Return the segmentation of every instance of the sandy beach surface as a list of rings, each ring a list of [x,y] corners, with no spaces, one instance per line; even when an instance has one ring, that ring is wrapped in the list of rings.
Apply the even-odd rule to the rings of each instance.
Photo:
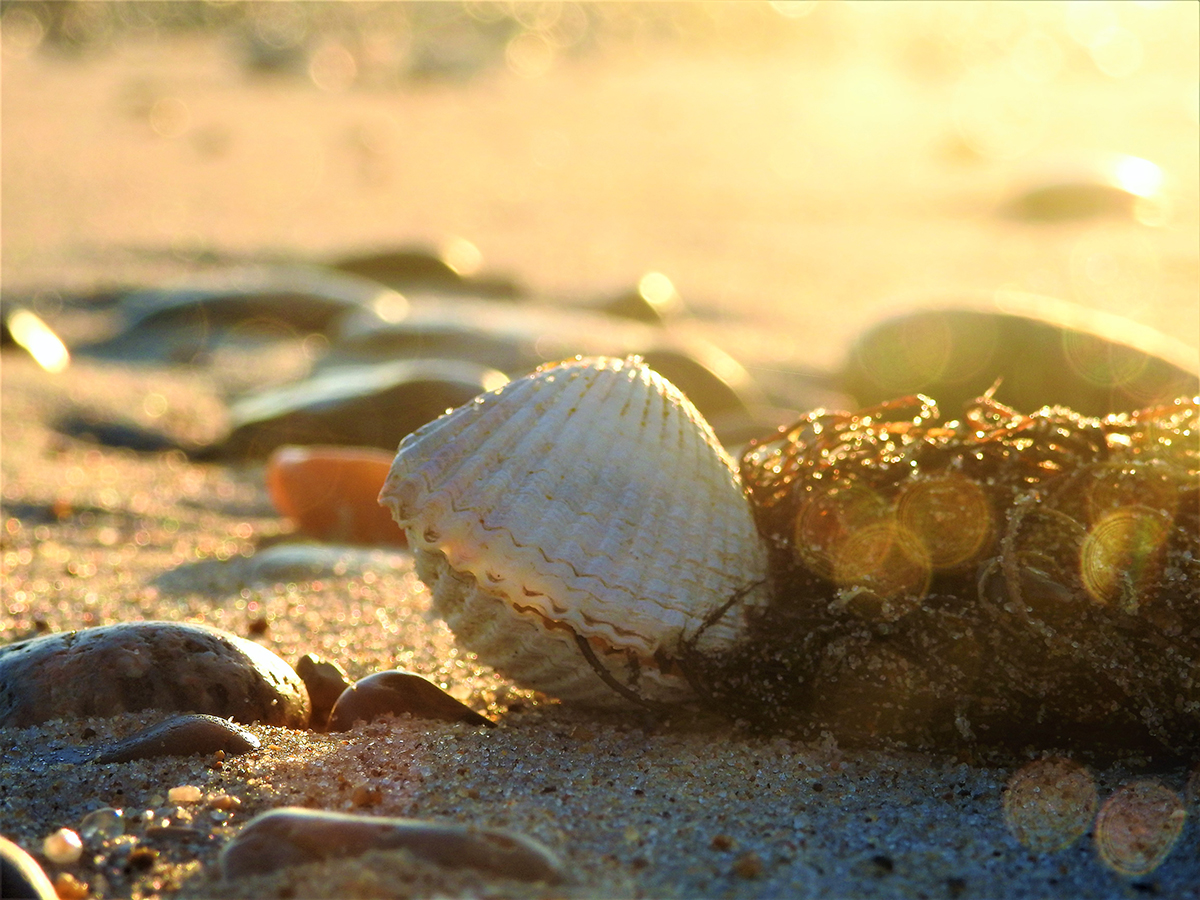
[[[56,23],[41,3],[4,5],[1,110],[2,287],[74,341],[101,335],[112,322],[71,299],[110,286],[151,284],[226,262],[265,259],[324,260],[357,251],[468,238],[493,270],[567,302],[622,290],[651,269],[668,274],[696,317],[690,325],[760,371],[835,367],[866,324],[901,308],[1025,291],[1062,297],[1162,331],[1200,353],[1200,117],[1197,81],[1200,15],[1194,3],[799,4],[574,5],[380,4],[325,21],[323,4],[298,13],[194,3],[202,28],[107,4]],[[133,732],[153,713],[0,730],[0,833],[38,856],[64,896],[95,897],[1200,897],[1199,770],[1141,760],[1066,759],[1050,746],[1003,763],[748,734],[720,718],[580,712],[512,684],[456,647],[405,552],[343,547],[302,559],[285,551],[292,527],[270,505],[260,463],[199,463],[178,452],[139,454],[65,437],[51,427],[61,412],[84,409],[202,444],[223,433],[230,395],[302,374],[314,348],[301,342],[268,355],[228,356],[200,369],[77,361],[53,375],[19,353],[5,351],[0,389],[0,641],[146,618],[205,623],[257,640],[292,663],[309,651],[340,662],[353,678],[394,667],[422,673],[498,723],[495,729],[393,717],[337,735],[253,725],[263,749],[221,761],[208,756],[97,765],[55,763],[52,751]],[[395,850],[302,866],[250,879],[222,880],[217,854],[257,813],[288,805],[509,829],[540,841],[562,859],[563,882],[530,884],[432,864]],[[1029,223],[998,212],[1033,169],[1101,151],[1145,156],[1166,172],[1165,199],[1146,215]],[[47,862],[42,840],[104,806],[125,810],[125,835],[88,842],[77,863]],[[294,61],[265,73],[247,61],[295,32],[307,36]],[[170,803],[170,788],[198,786],[199,802]]]

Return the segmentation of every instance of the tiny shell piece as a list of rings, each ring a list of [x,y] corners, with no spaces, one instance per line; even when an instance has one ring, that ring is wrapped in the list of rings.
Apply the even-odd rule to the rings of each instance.
[[[403,440],[380,498],[407,533],[420,576],[431,588],[436,613],[446,619],[460,644],[517,682],[586,706],[623,706],[635,699],[668,704],[692,699],[692,689],[680,666],[692,650],[711,652],[732,646],[743,633],[745,611],[766,600],[766,552],[732,463],[695,407],[670,383],[634,357],[581,359],[545,366],[446,415]]]

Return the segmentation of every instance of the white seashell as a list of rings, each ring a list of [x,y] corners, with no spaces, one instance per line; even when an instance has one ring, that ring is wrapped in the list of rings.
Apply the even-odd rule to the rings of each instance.
[[[733,464],[695,408],[675,387],[634,358],[574,360],[544,367],[451,412],[404,439],[379,498],[407,533],[420,576],[432,590],[435,612],[448,622],[459,644],[517,682],[566,700],[593,706],[623,706],[635,698],[658,703],[683,702],[694,693],[676,662],[691,649],[711,653],[734,645],[744,631],[747,608],[766,602],[767,555]]]

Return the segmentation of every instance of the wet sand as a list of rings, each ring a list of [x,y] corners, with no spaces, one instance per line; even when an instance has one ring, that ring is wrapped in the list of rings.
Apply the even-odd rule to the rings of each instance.
[[[844,44],[851,25],[830,19],[817,39],[788,54],[648,42],[635,52],[567,55],[537,78],[495,66],[467,79],[323,87],[308,77],[247,75],[223,37],[163,35],[73,57],[24,48],[6,31],[3,62],[3,288],[70,332],[97,333],[103,317],[75,316],[60,300],[73,291],[177,276],[215,258],[311,258],[458,235],[474,241],[489,264],[550,295],[589,296],[619,289],[653,268],[671,276],[708,334],[764,369],[798,359],[829,368],[865,324],[905,303],[1013,289],[1051,294],[1124,315],[1200,347],[1200,203],[1193,39],[1149,46],[1143,71],[1118,79],[1088,68],[1061,32],[1067,69],[1046,83],[998,80],[999,101],[913,26],[906,40],[873,36],[859,50]],[[256,638],[291,662],[309,651],[340,661],[355,678],[392,666],[424,673],[500,723],[494,730],[400,718],[329,736],[253,725],[264,749],[222,762],[202,758],[64,768],[44,760],[47,749],[127,733],[149,717],[65,721],[0,733],[0,833],[35,852],[46,835],[105,805],[127,810],[130,835],[49,872],[69,871],[101,897],[681,896],[798,897],[1196,896],[1200,867],[1195,778],[1187,769],[1148,770],[1136,760],[1088,769],[1096,804],[1016,828],[1004,800],[1025,760],[989,767],[964,759],[749,736],[724,721],[587,714],[515,687],[455,648],[404,554],[359,554],[319,575],[254,562],[289,530],[269,506],[261,465],[196,464],[178,454],[138,455],[63,438],[48,426],[66,407],[120,414],[192,441],[220,434],[226,393],[304,367],[303,347],[280,364],[198,371],[79,362],[57,376],[6,352],[0,387],[3,640],[140,618],[203,622]],[[284,804],[510,828],[544,842],[564,860],[566,883],[531,886],[442,869],[396,853],[296,869],[257,881],[221,882],[215,863],[219,849],[255,814]],[[1170,216],[1158,227],[1116,219],[1032,225],[996,215],[1017,171],[1041,155],[1096,149],[1135,153],[1159,163],[1172,179]],[[1127,785],[1148,778],[1171,791],[1188,816],[1160,865],[1094,818],[1107,803],[1114,823]],[[201,803],[177,813],[165,797],[183,783],[241,800],[232,812]],[[971,109],[1004,110],[1005,90],[1032,104],[1028,114],[972,126]],[[197,831],[148,833],[147,808]],[[1152,847],[1163,830],[1143,821],[1142,842]]]

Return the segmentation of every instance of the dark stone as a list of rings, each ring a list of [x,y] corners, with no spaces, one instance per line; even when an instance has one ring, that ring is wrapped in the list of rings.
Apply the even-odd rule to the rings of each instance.
[[[899,397],[919,393],[932,397],[949,417],[957,417],[964,407],[994,387],[993,399],[1027,414],[1049,405],[1063,405],[1090,417],[1132,411],[1200,392],[1200,381],[1188,351],[1170,338],[1119,317],[1056,300],[1025,295],[1006,305],[1013,310],[948,308],[918,310],[886,320],[863,333],[856,341],[842,372],[842,386],[862,406],[870,406]]]
[[[485,366],[458,360],[403,359],[384,363],[330,367],[317,372],[305,380],[246,397],[231,405],[230,416],[233,427],[226,439],[205,455],[221,458],[262,458],[283,444],[311,445],[318,444],[363,446],[394,450],[402,438],[446,412],[507,381],[503,374]]]
[[[281,658],[258,644],[208,626],[165,622],[134,622],[39,637],[0,648],[0,727],[27,727],[65,716],[109,716],[148,709],[202,713],[243,722],[302,727],[309,721],[309,700],[302,680]]]
[[[222,340],[301,338],[309,334],[330,332],[343,316],[396,295],[385,286],[366,279],[320,267],[293,265],[265,265],[228,268],[195,276],[179,284],[136,291],[125,296],[118,306],[125,323],[124,330],[108,340],[78,348],[78,354],[127,362],[160,362],[193,363],[204,362],[213,348]]]
[[[1164,177],[1160,168],[1149,160],[1118,154],[1103,154],[1063,160],[1052,166],[1043,164],[1041,171],[1032,172],[1009,200],[1003,211],[1010,217],[1029,222],[1051,223],[1102,217],[1117,218],[1145,222],[1147,214],[1157,219],[1162,214],[1166,200],[1162,191]]]
[[[358,721],[370,721],[383,715],[408,713],[418,718],[427,718],[495,727],[494,723],[465,705],[426,679],[413,673],[392,670],[369,675],[344,691],[335,704],[329,718],[329,731],[347,731]]]
[[[562,876],[562,866],[552,851],[532,839],[511,832],[406,819],[372,817],[284,807],[255,817],[221,853],[220,864],[224,878],[231,879],[261,875],[283,868],[333,858],[351,858],[373,850],[406,850],[424,861],[451,868],[468,867],[513,880],[558,882]]]

